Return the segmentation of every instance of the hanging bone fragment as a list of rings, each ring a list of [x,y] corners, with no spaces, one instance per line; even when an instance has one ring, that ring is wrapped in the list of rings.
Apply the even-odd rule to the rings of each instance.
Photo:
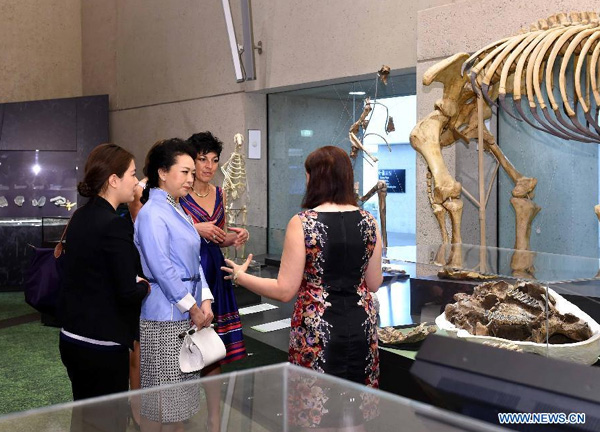
[[[385,86],[386,84],[387,86],[387,80],[391,70],[389,66],[385,65],[383,65],[377,73],[379,78]]]
[[[362,150],[368,163],[378,163],[378,158],[369,152],[364,146],[364,139],[370,135],[374,135],[383,140],[391,153],[391,147],[385,137],[381,134],[370,132],[366,132],[374,110],[378,107],[386,110],[385,131],[386,135],[395,130],[394,124],[387,107],[376,100],[371,100],[368,96],[364,101],[364,107],[358,119],[351,126],[349,130],[349,138],[351,145],[350,157],[354,166],[358,155]],[[385,181],[379,180],[364,196],[358,196],[358,201],[364,203],[377,193],[378,197],[379,215],[381,226],[381,231],[383,247],[387,247],[386,208],[387,185]],[[390,67],[384,65],[377,73],[378,78],[383,84],[387,85],[387,78],[390,72]],[[362,129],[362,138],[360,137]]]

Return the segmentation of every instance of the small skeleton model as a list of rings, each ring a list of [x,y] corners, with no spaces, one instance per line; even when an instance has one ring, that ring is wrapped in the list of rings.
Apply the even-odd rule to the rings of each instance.
[[[436,332],[436,326],[432,325],[426,325],[426,323],[422,323],[408,332],[404,332],[400,329],[397,329],[393,327],[388,327],[378,328],[378,337],[381,342],[387,344],[408,344],[420,342],[426,338],[430,334]]]
[[[375,106],[383,106],[386,110],[386,134],[395,130],[392,117],[390,117],[387,107],[375,100],[371,102],[370,98],[366,98],[364,102],[364,108],[358,120],[349,128],[349,138],[351,145],[350,157],[354,165],[359,152],[361,151],[366,155],[366,159],[370,164],[369,159],[375,164],[379,159],[367,151],[363,145],[364,138],[370,135],[374,135],[380,137],[386,144],[391,153],[391,147],[385,138],[381,135],[373,132],[365,133],[367,128]],[[380,180],[363,196],[358,196],[358,200],[362,203],[366,203],[376,192],[378,196],[381,227],[381,231],[383,247],[387,247],[386,212],[386,207],[387,185],[384,180]],[[388,66],[383,66],[377,74],[384,84],[386,84],[390,69]],[[358,137],[362,128],[364,134],[361,141]]]
[[[545,343],[547,339],[550,344],[572,343],[587,340],[593,335],[588,323],[569,313],[562,314],[555,307],[556,300],[549,294],[546,298],[546,288],[536,283],[522,281],[513,286],[504,281],[484,283],[475,287],[472,295],[461,293],[455,294],[454,299],[456,303],[446,305],[445,316],[448,321],[474,335],[491,336],[517,341],[529,341],[537,343]]]
[[[238,133],[234,136],[235,148],[228,161],[224,163],[221,169],[225,177],[223,184],[223,189],[227,196],[234,200],[241,196],[247,188],[247,182],[245,165],[245,161],[242,150],[244,140],[242,135]]]
[[[245,228],[247,225],[247,202],[249,201],[248,192],[248,185],[245,164],[245,158],[243,152],[244,137],[239,133],[234,136],[235,148],[229,159],[222,165],[221,169],[224,175],[223,188],[223,193],[225,194],[226,204],[225,212],[227,224]],[[243,259],[245,255],[245,248],[243,245],[240,254]],[[241,214],[241,221],[239,220]]]
[[[492,116],[491,108],[498,101],[508,115],[537,129],[562,138],[591,143],[600,143],[600,127],[598,123],[598,109],[600,102],[598,83],[600,48],[600,30],[598,16],[594,11],[567,15],[561,13],[539,21],[520,34],[491,43],[474,54],[459,53],[431,67],[422,78],[424,86],[439,81],[444,87],[443,97],[435,103],[435,110],[417,124],[411,134],[411,145],[425,158],[430,172],[428,176],[428,193],[434,214],[439,224],[443,243],[448,243],[449,238],[445,222],[446,212],[450,215],[452,243],[461,243],[462,193],[478,207],[481,231],[481,246],[485,245],[485,209],[499,166],[503,168],[515,185],[511,200],[516,216],[516,234],[514,250],[526,252],[529,248],[531,225],[540,208],[532,201],[537,180],[520,174],[502,152],[483,122]],[[479,170],[479,200],[467,191],[450,175],[442,157],[441,149],[460,140],[466,144],[476,137],[480,143]],[[511,264],[516,275],[532,273],[532,255],[515,253]],[[483,177],[483,150],[492,154],[497,163],[486,192]],[[572,93],[567,90],[567,69],[574,70]],[[535,120],[531,120],[525,113],[523,99],[527,100],[528,110]],[[506,99],[507,95],[512,96],[513,110]],[[595,211],[600,219],[600,207],[596,206]],[[580,123],[581,116],[585,117],[586,125]]]

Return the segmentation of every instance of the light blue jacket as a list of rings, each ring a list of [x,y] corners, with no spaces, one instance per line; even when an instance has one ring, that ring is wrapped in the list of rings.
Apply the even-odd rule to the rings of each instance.
[[[177,209],[167,201],[167,194],[163,189],[155,188],[150,190],[150,197],[138,214],[135,223],[134,241],[140,253],[143,272],[148,277],[152,287],[151,292],[143,301],[140,319],[156,321],[179,321],[189,319],[189,310],[196,302],[199,306],[202,300],[213,299],[200,264],[200,255],[201,239],[196,230],[181,209]]]

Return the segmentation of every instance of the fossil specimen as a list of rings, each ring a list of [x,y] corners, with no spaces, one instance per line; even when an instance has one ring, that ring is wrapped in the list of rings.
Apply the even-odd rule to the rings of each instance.
[[[38,199],[34,198],[33,197],[31,201],[33,207],[42,207],[44,206],[46,202],[46,197],[44,196],[42,196]]]
[[[426,323],[422,323],[407,333],[393,327],[384,327],[378,329],[378,336],[380,341],[387,344],[407,344],[420,342],[426,338],[430,333],[434,333],[436,330],[436,326],[426,325]]]
[[[437,273],[438,277],[446,279],[461,280],[480,280],[493,279],[498,277],[494,275],[486,275],[473,271],[456,269],[445,267]]]
[[[547,335],[550,344],[560,344],[584,341],[592,337],[592,332],[588,324],[578,317],[570,313],[561,314],[555,307],[556,300],[549,294],[546,298],[546,289],[540,284],[522,281],[513,286],[505,281],[483,283],[475,287],[473,294],[458,293],[454,297],[456,303],[447,305],[445,309],[445,318],[457,327],[467,330],[470,334],[480,336],[492,336],[517,341],[527,341],[545,344]]]

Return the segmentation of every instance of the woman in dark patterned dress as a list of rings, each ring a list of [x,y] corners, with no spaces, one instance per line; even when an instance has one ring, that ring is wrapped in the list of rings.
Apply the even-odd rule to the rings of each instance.
[[[370,293],[377,291],[382,281],[381,260],[381,240],[375,219],[367,212],[358,208],[353,190],[353,174],[350,159],[344,151],[337,147],[327,146],[311,152],[305,162],[307,188],[303,203],[305,210],[292,217],[287,228],[278,279],[264,279],[245,273],[252,256],[241,266],[225,259],[228,266],[223,268],[234,282],[260,295],[283,301],[290,301],[297,295],[291,322],[289,357],[291,363],[373,387],[378,387],[379,371],[376,313]],[[325,427],[324,420],[320,417],[318,426]],[[313,421],[302,426],[317,426]]]
[[[210,184],[218,168],[220,155],[222,150],[222,142],[207,131],[192,135],[187,141],[197,151],[195,180],[190,194],[179,200],[185,212],[192,217],[196,229],[202,238],[202,246],[200,254],[202,268],[214,297],[213,308],[215,329],[225,344],[226,350],[226,357],[218,363],[208,366],[202,370],[202,376],[220,374],[222,365],[247,357],[243,338],[241,323],[231,281],[225,279],[220,267],[224,265],[224,258],[220,247],[242,246],[249,238],[248,230],[242,228],[228,227],[229,232],[225,232],[225,204],[222,189]],[[207,400],[209,415],[209,431],[218,430],[220,415],[220,384],[213,389],[207,386]]]

